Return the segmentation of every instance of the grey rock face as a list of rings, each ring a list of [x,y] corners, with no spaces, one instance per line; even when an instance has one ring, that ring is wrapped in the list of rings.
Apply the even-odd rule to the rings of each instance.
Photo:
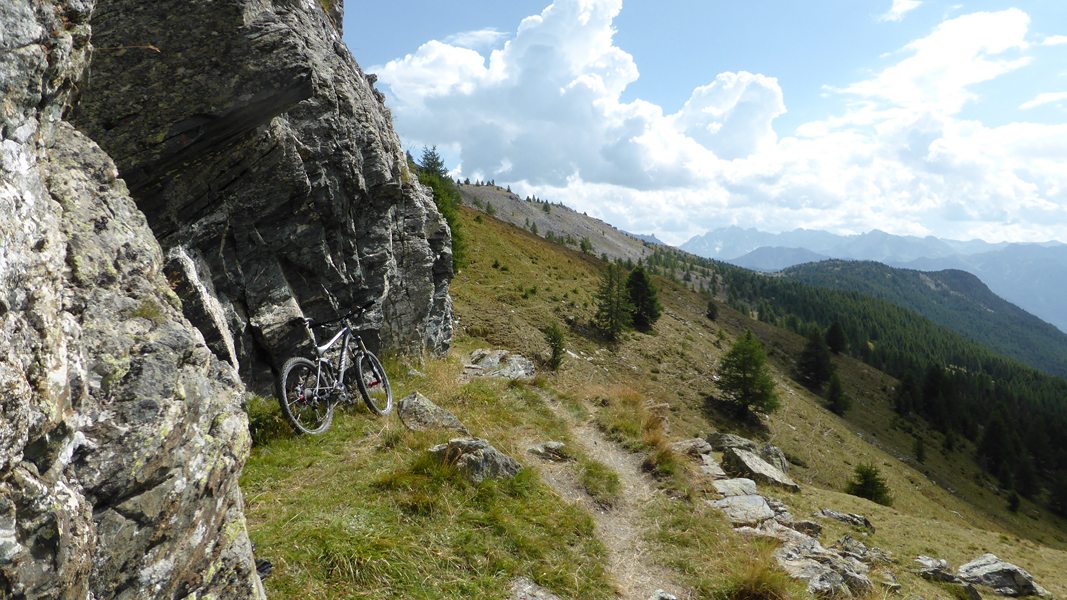
[[[789,464],[783,451],[776,446],[767,443],[761,446],[758,454],[763,460],[783,473],[788,475],[789,469]]]
[[[865,516],[853,513],[843,513],[831,510],[823,507],[815,516],[828,518],[840,521],[856,528],[870,531],[871,533],[875,532],[875,528],[871,522]]]
[[[958,577],[963,581],[992,588],[998,595],[1013,596],[1030,596],[1051,597],[1050,593],[1035,582],[1032,576],[1025,570],[1015,565],[1001,560],[993,554],[987,553],[972,561],[960,566],[957,572]]]
[[[712,432],[706,437],[706,441],[711,445],[714,450],[724,451],[728,448],[740,448],[756,453],[758,448],[755,442],[734,434],[716,432]]]
[[[862,562],[869,564],[877,563],[888,564],[893,563],[891,554],[887,551],[869,546],[847,534],[832,545],[834,549],[844,556],[850,556]]]
[[[920,565],[917,571],[918,575],[930,581],[952,583],[960,583],[960,579],[952,573],[947,561],[943,559],[937,559],[922,555],[920,555],[914,561]]]
[[[246,417],[239,406],[243,390],[233,369],[213,356],[201,336],[184,318],[162,272],[163,254],[108,155],[64,120],[87,63],[91,1],[0,2],[0,213],[0,343],[0,593],[0,597],[120,598],[206,596],[221,598],[263,597],[245,527],[237,479],[249,449]]]
[[[462,379],[467,380],[480,377],[497,377],[515,380],[525,380],[532,379],[536,373],[533,363],[522,355],[503,350],[478,349],[473,352],[464,368]]]
[[[120,172],[164,250],[182,248],[194,260],[199,278],[221,307],[244,380],[260,390],[271,388],[272,369],[309,342],[306,330],[286,323],[303,314],[322,321],[374,301],[361,326],[370,349],[444,350],[452,336],[450,232],[429,195],[410,171],[387,109],[342,42],[337,27],[340,14],[327,15],[316,2],[260,2],[256,0],[98,0],[93,19],[93,44],[117,50],[95,52],[91,80],[82,85],[75,123],[114,157]],[[217,354],[227,349],[215,343],[218,323],[191,302],[187,317],[203,331]]]
[[[397,408],[398,415],[405,427],[414,431],[420,431],[432,429],[452,430],[467,434],[468,430],[458,418],[448,410],[440,407],[418,392],[413,392],[399,401]]]
[[[486,479],[503,479],[514,477],[523,467],[512,458],[500,452],[483,439],[471,438],[458,438],[433,447],[429,451],[437,456],[445,463],[454,465],[474,483],[479,483]]]
[[[528,448],[528,452],[543,459],[555,462],[563,462],[573,460],[573,457],[566,451],[564,443],[556,441],[548,441]]]
[[[701,463],[699,470],[704,474],[714,479],[724,479],[729,477],[715,458],[709,454],[701,455]]]
[[[750,479],[742,478],[736,478],[732,479],[718,480],[711,483],[718,493],[725,497],[736,496],[755,495],[758,493],[756,483]]]
[[[754,526],[773,518],[775,514],[762,496],[754,495],[740,495],[730,496],[714,501],[709,501],[710,505],[722,511],[729,521],[736,526]]]
[[[772,519],[765,521],[755,528],[743,528],[736,530],[744,534],[771,538],[780,541],[781,545],[774,553],[777,562],[791,577],[806,581],[809,593],[818,596],[841,596],[864,595],[874,587],[868,576],[869,568],[866,564],[823,547],[815,538],[790,528]]]
[[[777,486],[792,491],[799,491],[800,487],[784,473],[769,464],[753,452],[737,447],[728,447],[723,454],[723,468],[728,472],[736,476],[747,477],[759,482]]]

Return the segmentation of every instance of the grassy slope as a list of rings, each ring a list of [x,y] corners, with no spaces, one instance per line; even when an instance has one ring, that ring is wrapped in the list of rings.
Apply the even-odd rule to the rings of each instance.
[[[988,551],[1024,566],[1057,596],[1067,595],[1067,579],[1061,573],[1067,554],[1063,532],[1027,503],[1017,516],[969,470],[931,446],[925,468],[957,492],[956,497],[896,456],[910,454],[912,435],[896,428],[885,392],[894,381],[860,363],[846,359],[838,365],[856,405],[846,422],[820,407],[819,400],[785,376],[804,341],[796,336],[750,320],[724,307],[717,323],[703,318],[704,300],[686,290],[660,280],[665,313],[652,335],[629,333],[614,349],[601,344],[584,328],[591,316],[600,261],[549,243],[522,230],[464,209],[471,247],[472,264],[455,278],[452,291],[460,324],[457,346],[449,360],[426,360],[419,368],[426,376],[407,375],[407,366],[390,365],[400,393],[417,389],[458,414],[473,431],[529,465],[537,463],[523,453],[524,440],[569,437],[566,426],[531,389],[499,383],[455,384],[460,354],[485,344],[510,348],[536,357],[548,354],[540,329],[554,319],[569,325],[568,348],[576,354],[542,384],[577,414],[601,418],[614,397],[636,394],[665,409],[668,438],[681,440],[727,424],[712,421],[705,400],[715,392],[710,375],[721,352],[748,327],[768,345],[784,407],[770,421],[769,438],[806,467],[794,467],[793,475],[805,485],[801,494],[779,494],[801,517],[822,506],[868,514],[879,529],[868,542],[892,551],[901,561],[893,568],[908,594],[936,597],[944,593],[908,573],[911,557],[921,552],[949,559],[954,565]],[[277,573],[267,580],[269,590],[282,597],[296,593],[318,597],[501,597],[508,577],[525,573],[567,597],[606,597],[610,589],[602,547],[590,537],[590,518],[577,507],[561,504],[532,470],[513,484],[469,486],[424,459],[423,449],[450,435],[405,433],[393,417],[383,422],[361,411],[341,415],[329,435],[312,439],[276,435],[255,447],[243,479],[250,526],[261,555],[275,561]],[[678,571],[703,596],[722,595],[740,579],[767,575],[768,547],[733,536],[719,515],[704,505],[706,483],[693,478],[687,492],[652,504],[647,518],[660,561]],[[877,463],[897,498],[891,509],[840,493],[854,463]],[[827,544],[845,532],[830,525]]]

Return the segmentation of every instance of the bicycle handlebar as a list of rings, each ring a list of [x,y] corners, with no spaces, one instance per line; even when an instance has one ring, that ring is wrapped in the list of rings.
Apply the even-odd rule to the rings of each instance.
[[[342,316],[332,320],[317,322],[310,318],[306,317],[296,317],[287,322],[292,325],[302,324],[309,328],[314,327],[322,327],[334,324],[345,320],[358,313],[361,314],[374,305],[375,301],[372,300],[362,306],[357,308]]]

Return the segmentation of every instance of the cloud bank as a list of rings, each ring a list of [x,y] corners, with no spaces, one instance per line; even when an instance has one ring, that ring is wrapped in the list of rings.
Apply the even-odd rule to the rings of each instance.
[[[517,192],[564,202],[633,232],[653,232],[674,244],[714,227],[737,223],[775,231],[803,227],[855,232],[878,228],[896,233],[1025,241],[1064,238],[1067,226],[1067,124],[1010,123],[993,127],[959,116],[978,97],[975,87],[1030,65],[1029,16],[1018,9],[968,14],[951,19],[893,54],[898,60],[860,81],[827,92],[846,100],[843,112],[802,125],[785,137],[775,132],[774,121],[788,110],[784,93],[774,76],[730,71],[693,90],[682,108],[672,114],[645,100],[622,101],[623,91],[640,76],[634,57],[615,44],[613,22],[622,8],[621,0],[560,0],[524,20],[506,43],[485,55],[470,47],[501,35],[470,36],[465,44],[428,41],[414,53],[372,69],[386,85],[397,128],[408,145],[436,144],[454,150],[462,161],[455,174],[510,184]],[[896,0],[889,14],[911,11],[919,2]]]

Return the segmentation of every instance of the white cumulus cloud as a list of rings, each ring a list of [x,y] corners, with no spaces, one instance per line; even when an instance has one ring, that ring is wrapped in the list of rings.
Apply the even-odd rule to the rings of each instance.
[[[902,21],[906,14],[921,6],[922,2],[919,0],[893,0],[890,9],[879,17],[879,20],[884,21],[897,22]]]
[[[634,57],[615,44],[614,20],[622,8],[621,0],[558,0],[536,15],[525,18],[502,46],[486,53],[439,41],[428,42],[411,54],[374,68],[386,86],[397,127],[408,146],[436,144],[456,151],[461,175],[510,184],[515,191],[565,203],[634,232],[653,232],[673,244],[720,225],[735,224],[778,230],[806,227],[853,233],[877,228],[897,233],[1022,240],[1063,238],[1067,223],[1067,124],[1006,123],[995,127],[961,117],[964,107],[978,99],[975,87],[1030,65],[1029,16],[1018,9],[967,14],[944,21],[927,35],[888,55],[893,61],[864,79],[826,92],[847,101],[842,112],[777,133],[773,122],[787,110],[787,95],[774,76],[744,72],[720,73],[692,91],[683,106],[673,114],[646,100],[623,100],[623,93],[640,75]],[[1039,96],[1022,107],[1055,101]]]
[[[1052,35],[1044,38],[1041,43],[1042,46],[1054,46],[1063,45],[1067,44],[1067,35]]]
[[[1063,102],[1067,101],[1067,92],[1046,92],[1039,94],[1034,98],[1020,105],[1019,109],[1026,110],[1049,104]]]
[[[494,28],[485,28],[485,29],[466,31],[450,35],[443,40],[447,44],[471,49],[492,48],[508,36],[504,33]]]

